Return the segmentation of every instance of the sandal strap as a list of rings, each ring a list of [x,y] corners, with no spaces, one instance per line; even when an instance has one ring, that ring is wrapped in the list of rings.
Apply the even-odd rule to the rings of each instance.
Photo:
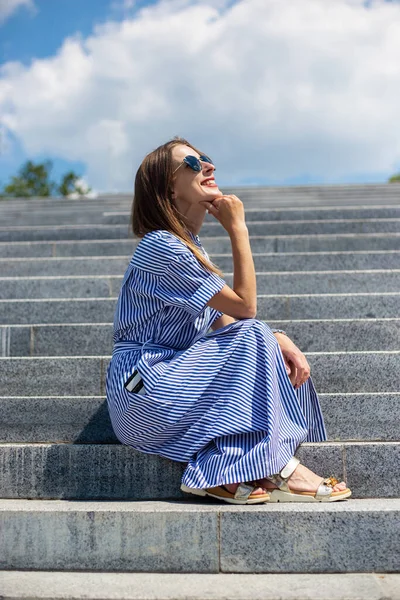
[[[338,483],[338,481],[335,477],[331,476],[323,480],[318,488],[316,493],[315,496],[316,499],[322,499],[331,495],[333,491],[333,487]]]
[[[234,498],[240,500],[247,500],[251,494],[256,488],[256,486],[248,485],[244,483],[240,483],[234,495]]]
[[[315,495],[315,499],[320,500],[321,500],[327,497],[331,496],[333,490],[332,486],[326,485],[323,481],[318,488],[316,493]]]
[[[288,486],[287,481],[300,463],[300,461],[297,457],[293,456],[289,461],[282,469],[278,474],[275,474],[267,478],[274,483],[277,487],[283,491],[290,491]]]
[[[297,457],[293,456],[289,461],[285,467],[280,471],[280,474],[284,480],[287,480],[293,473],[297,467],[300,463],[300,461]]]

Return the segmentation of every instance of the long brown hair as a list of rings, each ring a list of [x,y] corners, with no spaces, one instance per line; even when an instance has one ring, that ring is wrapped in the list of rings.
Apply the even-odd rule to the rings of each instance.
[[[200,154],[198,150],[183,138],[176,137],[147,154],[136,173],[135,181],[134,196],[132,207],[130,224],[134,235],[141,238],[148,232],[161,229],[169,231],[183,242],[191,251],[202,265],[208,270],[217,274],[222,277],[222,271],[204,256],[191,238],[183,219],[172,199],[173,185],[173,170],[174,164],[172,156],[172,149],[178,145],[187,145]]]

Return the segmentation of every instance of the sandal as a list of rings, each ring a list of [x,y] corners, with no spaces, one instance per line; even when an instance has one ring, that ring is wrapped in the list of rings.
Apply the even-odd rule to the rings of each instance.
[[[201,496],[209,496],[222,501],[233,504],[255,504],[268,502],[270,498],[270,493],[260,494],[252,494],[253,491],[261,486],[255,485],[248,485],[244,483],[240,483],[235,493],[233,493],[226,489],[224,485],[214,487],[205,489],[191,488],[183,484],[181,485],[180,489],[185,492]]]
[[[269,490],[270,496],[270,502],[331,502],[345,499],[351,496],[352,491],[348,488],[338,492],[334,492],[333,488],[339,481],[332,476],[323,480],[315,493],[311,492],[302,492],[290,490],[287,481],[300,463],[299,458],[292,457],[285,467],[277,474],[266,478],[275,484],[279,489]]]

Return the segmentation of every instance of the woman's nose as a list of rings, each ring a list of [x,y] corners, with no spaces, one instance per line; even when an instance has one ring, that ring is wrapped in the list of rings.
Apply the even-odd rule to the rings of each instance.
[[[211,172],[215,171],[215,167],[212,163],[204,162],[203,163],[203,172],[205,172],[206,173],[211,171]]]

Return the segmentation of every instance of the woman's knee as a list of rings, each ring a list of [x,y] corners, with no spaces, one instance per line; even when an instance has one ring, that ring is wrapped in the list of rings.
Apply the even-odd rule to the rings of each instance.
[[[273,341],[275,344],[279,344],[277,339],[273,333],[271,328],[266,322],[259,319],[253,319],[255,329],[256,329],[262,333],[263,335],[267,336],[269,341]]]

